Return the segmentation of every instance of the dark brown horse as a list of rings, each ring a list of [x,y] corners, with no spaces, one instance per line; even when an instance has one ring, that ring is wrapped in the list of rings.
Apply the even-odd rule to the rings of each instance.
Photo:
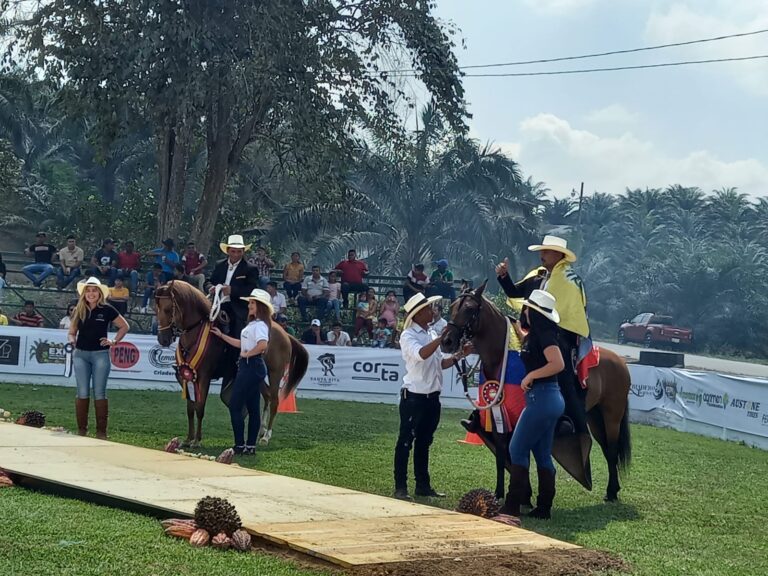
[[[211,304],[199,290],[185,282],[172,281],[156,289],[155,296],[158,325],[158,342],[163,346],[169,346],[178,335],[181,351],[192,351],[196,346],[200,332],[209,324]],[[280,398],[288,396],[295,390],[307,369],[309,357],[307,351],[299,341],[289,335],[276,323],[272,323],[268,347],[264,357],[268,369],[269,383],[260,390],[264,399],[263,416],[261,420],[260,444],[267,444],[271,438],[273,425]],[[222,377],[221,399],[227,404],[236,369],[232,356],[227,354],[226,343],[212,334],[208,347],[196,371],[200,394],[195,400],[187,399],[188,433],[183,445],[199,446],[202,439],[202,424],[211,379]],[[282,390],[279,385],[287,371],[287,380]],[[182,376],[176,375],[180,385]],[[197,418],[197,425],[195,429],[195,414]]]
[[[605,500],[616,501],[620,488],[618,470],[627,468],[631,460],[631,446],[628,416],[628,396],[630,388],[630,376],[625,361],[609,349],[600,348],[600,364],[589,371],[586,401],[587,419],[591,434],[601,447],[608,464],[609,478]],[[508,325],[505,317],[493,303],[483,296],[487,282],[477,289],[463,292],[451,306],[451,323],[442,338],[443,352],[450,353],[457,351],[463,338],[470,337],[481,360],[483,373],[487,379],[492,380],[498,377],[504,355]],[[503,467],[508,460],[506,450],[504,456],[497,459],[497,495],[503,494]],[[511,435],[499,435],[495,434],[495,444],[488,447],[498,453],[496,446],[508,446]],[[553,454],[559,462],[568,456],[563,450],[563,445],[558,446],[561,438],[556,438]],[[591,491],[591,483],[582,483]]]

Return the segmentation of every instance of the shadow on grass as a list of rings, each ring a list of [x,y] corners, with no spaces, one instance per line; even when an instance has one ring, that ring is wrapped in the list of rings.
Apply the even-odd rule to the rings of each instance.
[[[586,533],[603,531],[609,524],[616,523],[632,522],[643,518],[634,505],[621,502],[603,503],[577,508],[557,509],[557,498],[553,506],[552,521],[542,521],[524,518],[523,527],[559,539],[571,542],[579,540],[579,536]]]

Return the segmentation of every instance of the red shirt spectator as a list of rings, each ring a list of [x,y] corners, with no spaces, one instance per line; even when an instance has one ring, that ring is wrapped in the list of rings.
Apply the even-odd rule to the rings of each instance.
[[[118,255],[118,268],[124,272],[135,270],[139,270],[141,266],[141,254],[133,250],[133,245],[131,245],[129,249],[126,241],[126,249],[119,252]]]
[[[190,275],[194,275],[199,274],[207,262],[205,256],[198,252],[193,242],[189,242],[186,249],[181,258],[182,262],[184,266],[185,274]]]
[[[34,302],[30,301],[25,301],[24,309],[13,317],[11,321],[13,324],[26,327],[43,327],[44,321],[43,317],[39,313],[35,311]]]
[[[367,265],[364,261],[356,259],[356,252],[353,250],[349,250],[347,259],[340,262],[334,267],[341,272],[341,279],[342,283],[355,284],[362,284],[364,276],[369,273]]]

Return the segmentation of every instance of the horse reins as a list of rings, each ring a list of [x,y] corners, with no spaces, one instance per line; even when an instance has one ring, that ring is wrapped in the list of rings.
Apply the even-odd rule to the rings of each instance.
[[[158,328],[158,332],[169,330],[172,330],[175,337],[178,337],[182,335],[205,322],[205,318],[203,318],[189,327],[178,327],[176,320],[176,315],[178,310],[180,315],[179,307],[173,291],[173,279],[167,286],[169,294],[167,295],[159,294],[155,293],[155,300],[166,299],[170,299],[172,303],[172,310],[170,323],[164,326]]]

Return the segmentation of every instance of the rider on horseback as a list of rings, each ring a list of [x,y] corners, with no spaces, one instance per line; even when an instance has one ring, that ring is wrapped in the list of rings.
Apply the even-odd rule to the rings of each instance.
[[[584,474],[589,478],[588,456],[591,440],[587,427],[585,408],[586,391],[579,381],[576,371],[577,364],[592,348],[589,325],[586,310],[586,295],[582,281],[570,265],[578,258],[567,246],[567,242],[562,238],[547,235],[540,245],[529,246],[530,251],[539,252],[542,266],[532,270],[521,282],[515,283],[509,277],[509,258],[496,266],[497,280],[509,298],[528,298],[535,289],[545,290],[555,297],[560,315],[560,349],[565,362],[565,368],[557,377],[565,403],[565,415],[558,426],[557,435],[564,436],[575,434],[578,438],[577,448],[581,451]]]

